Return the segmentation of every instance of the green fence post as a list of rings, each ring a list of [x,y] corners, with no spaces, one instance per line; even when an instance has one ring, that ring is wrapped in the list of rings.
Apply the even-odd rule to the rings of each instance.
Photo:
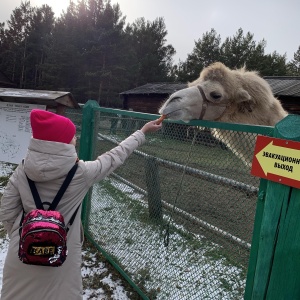
[[[269,300],[294,299],[300,299],[300,219],[299,215],[300,209],[300,190],[284,185],[275,182],[269,181],[267,186],[264,209],[261,225],[261,231],[259,235],[259,241],[252,294],[250,299],[256,300],[265,299]],[[300,141],[300,117],[295,115],[290,115],[275,125],[274,137],[289,140]]]
[[[145,170],[146,174],[146,183],[147,185],[148,199],[149,215],[151,219],[155,219],[160,220],[162,219],[162,206],[160,188],[160,184],[158,170],[158,166],[155,157],[147,157],[146,160],[146,166]]]
[[[80,141],[79,158],[85,161],[94,160],[94,145],[97,123],[95,119],[95,108],[100,108],[97,102],[93,100],[88,100],[83,108],[81,134]],[[92,187],[84,198],[82,206],[82,212],[81,217],[84,230],[87,230],[88,226],[88,222],[90,209],[90,200],[92,191]]]
[[[244,300],[250,300],[252,297],[253,285],[256,267],[258,252],[259,243],[259,239],[261,228],[262,219],[264,211],[265,198],[266,194],[266,189],[268,181],[264,179],[261,179],[256,208],[255,220],[254,225],[251,247],[247,277],[245,292],[244,296]]]

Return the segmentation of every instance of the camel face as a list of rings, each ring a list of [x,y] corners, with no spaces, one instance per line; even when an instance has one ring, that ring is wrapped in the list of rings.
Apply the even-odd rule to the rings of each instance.
[[[189,87],[176,92],[169,97],[158,112],[165,115],[169,118],[175,120],[181,120],[187,122],[193,119],[197,119],[210,120],[224,122],[249,124],[273,126],[287,115],[280,103],[274,96],[270,87],[267,82],[254,71],[248,71],[244,68],[236,70],[231,70],[219,61],[202,70],[199,78],[189,84]]]
[[[202,70],[199,78],[189,84],[189,87],[173,93],[160,108],[159,113],[165,115],[169,118],[175,120],[181,120],[187,122],[193,119],[198,119],[224,122],[273,126],[287,115],[279,100],[275,98],[270,87],[267,82],[254,71],[248,71],[244,68],[237,70],[231,70],[219,61]],[[218,129],[212,129],[212,135],[224,143],[248,166],[250,166],[254,147],[253,140],[248,138],[246,133],[232,135],[229,131]],[[243,144],[241,149],[241,136],[246,140]]]
[[[181,120],[186,122],[190,120],[190,119],[194,119],[198,118],[198,113],[201,109],[202,103],[203,105],[203,100],[197,87],[192,87],[180,90],[172,94],[159,110],[159,113],[168,116],[168,118],[175,120]]]
[[[228,101],[227,96],[222,86],[218,82],[208,81],[204,81],[193,86],[178,91],[172,94],[160,108],[159,113],[165,115],[170,119],[176,120],[180,120],[187,122],[193,119],[215,120],[222,115],[226,108]]]

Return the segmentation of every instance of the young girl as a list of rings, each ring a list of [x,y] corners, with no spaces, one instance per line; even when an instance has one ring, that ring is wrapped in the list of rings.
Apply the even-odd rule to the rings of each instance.
[[[40,300],[78,300],[82,299],[81,256],[81,246],[82,242],[81,229],[81,206],[68,233],[67,239],[68,257],[61,267],[53,267],[23,264],[18,257],[19,238],[19,230],[20,222],[24,208],[25,214],[36,208],[26,175],[35,182],[39,195],[43,202],[52,202],[67,174],[77,160],[77,154],[75,149],[76,141],[75,135],[76,131],[75,125],[69,119],[44,110],[32,110],[30,117],[32,136],[25,159],[17,168],[9,180],[1,201],[0,214],[0,219],[8,233],[10,239],[8,251],[4,266],[1,300],[19,300],[23,299]],[[154,132],[160,129],[162,125],[155,121],[150,121],[123,141],[116,147],[100,156],[94,161],[79,161],[77,170],[63,197],[59,203],[57,209],[64,217],[66,225],[82,201],[89,188],[95,183],[107,176],[123,163],[133,151],[145,142],[145,133]]]

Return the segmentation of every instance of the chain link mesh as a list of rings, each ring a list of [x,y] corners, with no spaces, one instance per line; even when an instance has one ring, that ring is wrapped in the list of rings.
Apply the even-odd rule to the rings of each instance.
[[[249,258],[259,180],[251,175],[250,171],[256,134],[231,130],[221,130],[205,127],[193,127],[179,123],[165,122],[161,131],[147,135],[147,142],[130,156],[123,165],[107,178],[94,186],[92,192],[88,231],[98,244],[102,248],[111,256],[145,294],[149,299],[243,299]],[[98,121],[97,138],[95,153],[99,155],[109,150],[148,121],[133,116],[101,112]]]

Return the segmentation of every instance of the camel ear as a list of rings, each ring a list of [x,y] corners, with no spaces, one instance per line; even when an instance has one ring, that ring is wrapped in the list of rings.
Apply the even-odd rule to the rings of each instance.
[[[245,90],[241,88],[237,91],[236,95],[237,99],[238,108],[240,112],[244,112],[249,111],[247,112],[252,112],[254,104],[254,102],[249,93]]]

